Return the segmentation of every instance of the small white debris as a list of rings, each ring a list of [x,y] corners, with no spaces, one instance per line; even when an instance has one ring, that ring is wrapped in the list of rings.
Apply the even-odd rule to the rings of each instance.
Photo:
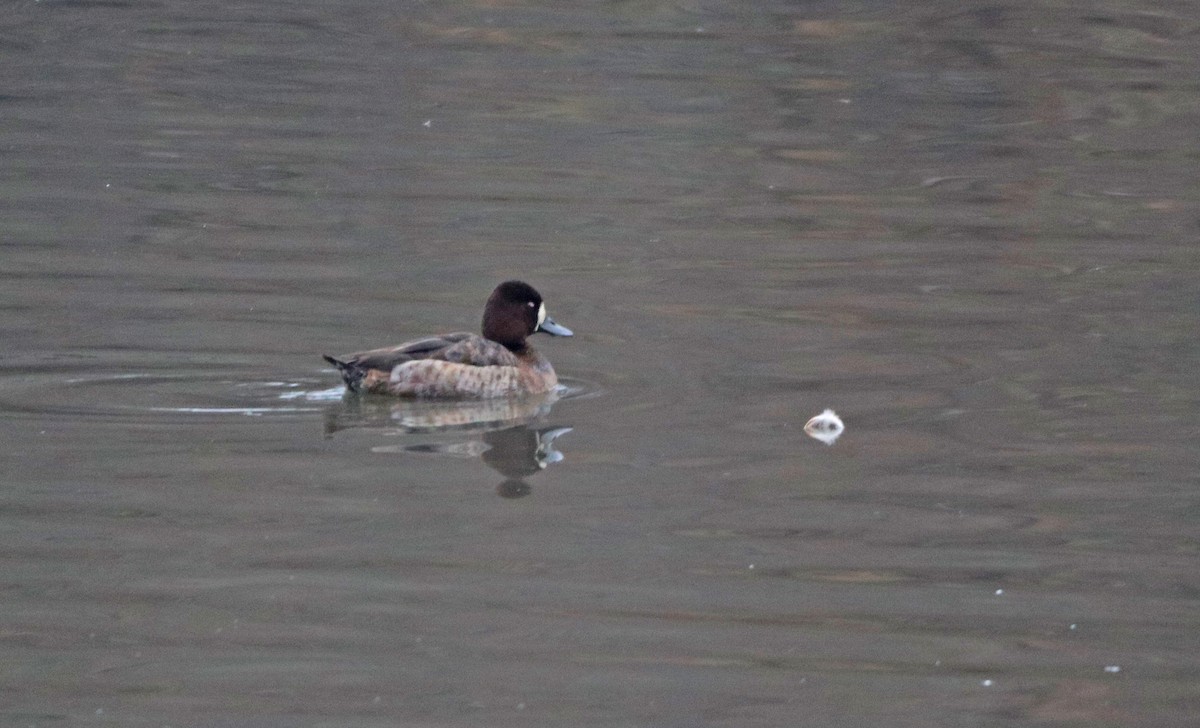
[[[995,595],[999,596],[1004,594],[1004,590],[1002,589],[998,589],[995,591]]]
[[[432,125],[432,121],[431,119],[423,122],[423,126],[426,128],[430,128]]]
[[[1104,667],[1104,672],[1113,674],[1121,672],[1121,667],[1118,665],[1109,665]]]
[[[748,568],[752,571],[755,567],[755,565],[753,564],[749,564]]]
[[[1078,626],[1076,623],[1073,623],[1069,625],[1069,629],[1073,631],[1077,630]]]
[[[989,679],[983,679],[980,684],[984,687],[992,687],[994,684],[993,680]]]
[[[804,427],[805,432],[810,436],[831,446],[844,431],[844,423],[832,409],[825,409],[822,413],[808,420]]]

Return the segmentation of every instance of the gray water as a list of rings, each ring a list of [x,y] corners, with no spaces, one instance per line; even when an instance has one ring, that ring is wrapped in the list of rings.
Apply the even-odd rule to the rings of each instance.
[[[1186,726],[1200,721],[1200,459],[1197,455],[1200,11],[1185,3],[890,4],[759,2],[111,2],[20,0],[2,10],[0,107],[0,407],[5,456],[0,506],[0,724],[18,726]],[[565,383],[557,401],[450,410],[341,397],[339,378],[319,357],[477,325],[483,300],[497,282],[517,276],[537,286],[574,339],[536,338]],[[805,436],[804,421],[829,406],[847,423],[832,447]]]

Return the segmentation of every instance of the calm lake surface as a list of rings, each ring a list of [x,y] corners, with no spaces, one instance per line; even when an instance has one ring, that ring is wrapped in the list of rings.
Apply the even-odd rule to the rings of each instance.
[[[19,0],[3,9],[0,104],[0,404],[4,473],[0,502],[0,724],[7,726],[1195,726],[1200,719],[1200,342],[1200,32],[1200,10],[1190,3],[894,4],[711,0],[664,2],[272,2]],[[444,408],[342,397],[339,378],[319,357],[477,325],[484,299],[499,281],[521,277],[536,286],[574,339],[535,338],[565,383],[558,400]],[[803,424],[828,406],[847,423],[832,447],[805,436]]]

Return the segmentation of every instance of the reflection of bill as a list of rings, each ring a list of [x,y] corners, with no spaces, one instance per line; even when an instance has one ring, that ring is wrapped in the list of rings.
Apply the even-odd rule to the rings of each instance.
[[[823,442],[827,445],[831,445],[840,437],[844,430],[844,425],[842,421],[832,409],[825,409],[822,413],[808,420],[804,427],[805,432],[813,438]]]

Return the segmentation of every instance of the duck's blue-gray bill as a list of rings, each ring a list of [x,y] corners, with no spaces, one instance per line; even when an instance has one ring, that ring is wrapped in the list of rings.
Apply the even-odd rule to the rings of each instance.
[[[551,318],[547,317],[543,321],[538,330],[556,336],[564,336],[566,337],[573,336],[573,332],[569,329],[554,322]]]

